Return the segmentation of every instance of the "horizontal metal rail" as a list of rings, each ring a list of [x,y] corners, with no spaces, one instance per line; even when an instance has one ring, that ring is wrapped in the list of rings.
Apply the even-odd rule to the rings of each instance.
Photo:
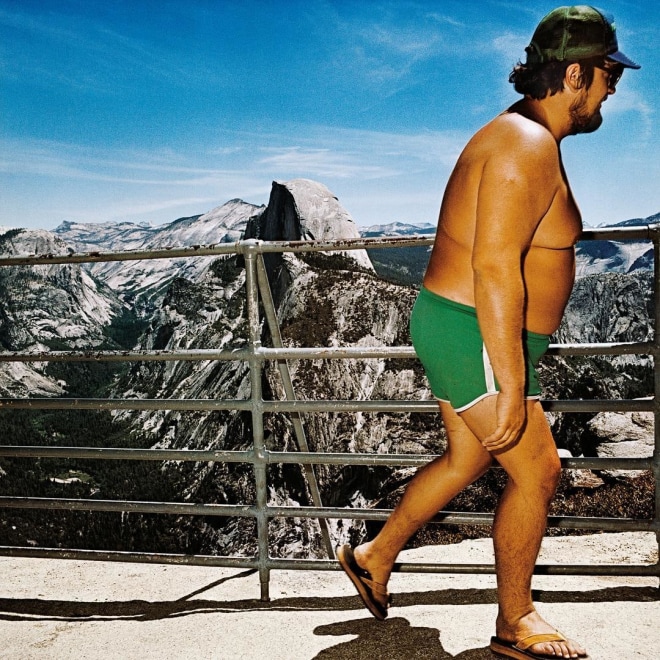
[[[288,378],[286,360],[381,359],[408,359],[416,357],[412,347],[319,347],[311,348],[261,347],[258,291],[270,325],[278,319],[263,283],[261,257],[265,253],[362,250],[433,245],[433,237],[359,239],[328,241],[265,242],[253,240],[214,245],[135,251],[29,255],[0,258],[0,266],[25,266],[244,255],[246,262],[246,286],[248,302],[248,345],[226,350],[138,351],[114,351],[96,350],[31,352],[0,352],[0,362],[94,362],[187,361],[246,361],[250,368],[252,391],[249,400],[164,399],[0,399],[0,409],[34,409],[248,411],[252,413],[254,446],[251,450],[235,451],[24,446],[0,446],[0,456],[19,458],[78,458],[108,460],[140,460],[245,463],[254,465],[256,496],[254,504],[215,505],[202,503],[17,497],[0,497],[0,508],[121,512],[202,516],[241,516],[256,519],[258,552],[256,558],[220,557],[64,549],[0,547],[1,555],[227,566],[259,570],[263,599],[267,600],[270,569],[291,569],[338,570],[334,560],[295,560],[270,558],[268,551],[268,520],[274,518],[346,519],[383,521],[390,515],[390,510],[329,507],[277,507],[268,505],[266,467],[271,464],[397,466],[421,466],[435,457],[430,455],[386,455],[267,451],[263,436],[263,416],[280,412],[297,416],[304,414],[350,412],[438,413],[436,401],[412,401],[296,400],[292,390],[283,401],[264,401],[261,395],[260,376],[264,363],[277,360],[284,379]],[[542,402],[545,410],[555,412],[654,412],[656,440],[653,458],[562,458],[562,466],[567,469],[652,470],[656,481],[655,518],[648,520],[563,516],[550,517],[548,525],[559,528],[616,531],[655,531],[660,543],[660,499],[658,483],[660,476],[660,404],[656,393],[660,390],[660,366],[655,359],[655,397],[637,400],[555,400]],[[660,339],[656,336],[653,341],[551,345],[548,354],[589,356],[642,354],[656,357],[660,352]],[[643,227],[603,228],[584,230],[582,240],[652,240],[655,248],[655,328],[660,327],[659,260],[659,225]],[[660,564],[636,566],[538,565],[536,574],[591,575],[660,575]],[[491,564],[397,564],[396,570],[414,572],[493,573]],[[491,525],[493,515],[485,513],[440,512],[431,522],[445,524]]]
[[[257,505],[231,505],[104,500],[20,497],[0,497],[0,507],[16,509],[59,510],[184,515],[217,516],[223,517],[232,516],[258,518],[261,512]],[[347,519],[373,521],[386,521],[392,509],[373,509],[334,507],[268,506],[269,518]],[[660,525],[652,519],[646,520],[640,519],[570,516],[549,516],[547,526],[565,529],[585,529],[605,531],[660,531]],[[493,525],[493,514],[487,513],[456,512],[440,511],[429,523],[436,523],[461,525]]]
[[[91,561],[200,566],[258,570],[260,566],[259,559],[252,557],[130,552],[124,551],[83,550],[6,546],[0,546],[0,555],[11,557],[61,559]],[[394,565],[394,572],[411,573],[492,574],[496,571],[493,564],[470,563],[454,563],[450,564],[417,562],[413,563],[399,562]],[[605,564],[538,564],[533,572],[538,575],[612,576],[612,566]],[[317,570],[337,571],[341,569],[336,561],[313,559],[283,559],[268,557],[267,569],[290,570]],[[628,564],[618,567],[616,575],[642,577],[657,577],[655,566],[646,564],[636,565]]]
[[[222,351],[196,349],[176,351],[98,351],[92,350],[76,351],[0,352],[0,362],[131,362],[154,361],[245,361],[250,357],[264,361],[294,360],[369,359],[396,359],[415,358],[416,354],[413,347],[401,346],[397,347],[384,346],[380,347],[277,348],[257,347],[250,349],[220,350]],[[619,342],[615,343],[567,344],[550,344],[547,355],[579,355],[584,356],[611,355],[656,354],[656,348],[652,342]]]
[[[395,237],[381,237],[371,238],[310,241],[272,241],[264,242],[253,239],[228,243],[182,247],[169,247],[151,250],[117,251],[94,251],[78,254],[74,253],[60,254],[50,253],[0,258],[0,266],[89,263],[184,258],[244,254],[256,249],[261,253],[278,253],[285,252],[298,253],[322,251],[337,251],[432,246],[435,236],[414,236],[409,238]],[[619,227],[584,229],[581,236],[581,240],[657,240],[657,225],[634,227]]]
[[[254,239],[229,243],[165,248],[150,250],[106,251],[93,251],[85,253],[51,253],[5,257],[0,257],[0,266],[35,265],[117,262],[164,259],[223,256],[249,253],[257,250],[261,253],[280,253],[284,252],[301,253],[429,246],[433,244],[434,237],[417,237],[406,238],[374,238],[309,241],[271,241],[265,242]],[[626,235],[635,233],[638,238],[647,238],[637,231],[633,232],[627,231]]]
[[[119,460],[203,462],[231,462],[236,463],[253,462],[257,458],[254,450],[224,450],[152,449],[22,446],[0,446],[0,456],[16,458],[63,458]],[[431,454],[391,454],[300,452],[285,452],[264,450],[260,458],[268,464],[346,465],[402,467],[420,467],[439,456]],[[629,458],[565,457],[560,459],[563,467],[569,469],[628,470],[648,470],[653,468],[652,458]],[[493,469],[502,469],[495,465]]]
[[[33,399],[0,399],[0,409],[15,409],[52,410],[56,409],[97,410],[166,410],[191,411],[252,410],[253,404],[251,400],[183,399],[122,399],[37,398]],[[438,412],[438,402],[427,400],[416,401],[406,400],[301,400],[261,401],[260,405],[264,413],[360,412]],[[544,409],[551,412],[648,412],[654,410],[654,399],[617,400],[613,399],[590,400],[542,400]]]

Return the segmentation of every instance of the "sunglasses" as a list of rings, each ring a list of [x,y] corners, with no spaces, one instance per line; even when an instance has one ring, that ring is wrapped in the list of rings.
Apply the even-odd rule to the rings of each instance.
[[[606,61],[605,63],[593,65],[597,68],[608,73],[608,89],[615,90],[616,86],[622,77],[624,70],[624,66],[618,63],[605,66],[610,62]]]

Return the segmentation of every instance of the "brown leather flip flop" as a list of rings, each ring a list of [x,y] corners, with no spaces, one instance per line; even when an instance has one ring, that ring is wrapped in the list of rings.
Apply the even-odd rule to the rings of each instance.
[[[531,646],[544,642],[563,641],[568,641],[559,631],[554,633],[534,634],[516,642],[504,640],[496,636],[492,637],[490,643],[490,649],[498,655],[517,660],[546,660],[550,658],[555,658],[558,656],[552,655],[535,653],[529,650]],[[589,660],[588,656],[580,656],[580,660]]]
[[[387,608],[391,601],[391,597],[384,585],[374,582],[370,574],[359,566],[356,561],[351,547],[347,544],[337,548],[336,553],[337,558],[342,568],[351,580],[356,588],[364,604],[373,616],[379,620],[384,620],[388,613]],[[386,597],[387,601],[387,607],[373,597],[375,592]]]

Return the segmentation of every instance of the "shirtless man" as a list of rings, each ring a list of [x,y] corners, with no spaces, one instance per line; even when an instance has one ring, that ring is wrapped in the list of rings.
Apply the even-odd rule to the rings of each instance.
[[[612,19],[589,6],[557,8],[541,21],[527,50],[527,62],[516,66],[509,79],[525,97],[477,132],[462,153],[446,187],[433,252],[411,319],[412,340],[439,404],[449,441],[445,454],[416,473],[402,499],[376,538],[353,549],[345,544],[336,554],[373,616],[384,620],[390,600],[386,585],[397,556],[412,534],[468,485],[483,475],[496,460],[507,473],[508,481],[497,508],[493,529],[499,608],[491,650],[510,658],[587,657],[584,647],[562,636],[536,612],[531,595],[532,575],[561,469],[557,450],[539,400],[540,392],[535,366],[547,348],[550,336],[558,327],[574,282],[574,246],[581,233],[581,218],[563,169],[559,145],[564,136],[593,131],[602,123],[601,106],[614,91],[624,68],[640,68],[619,51]]]

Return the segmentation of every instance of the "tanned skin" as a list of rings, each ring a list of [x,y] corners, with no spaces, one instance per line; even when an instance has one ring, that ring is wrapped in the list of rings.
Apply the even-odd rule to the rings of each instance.
[[[522,341],[523,328],[547,335],[557,330],[574,282],[574,246],[581,233],[581,218],[565,175],[559,147],[564,136],[593,130],[601,123],[600,108],[611,92],[608,73],[596,67],[592,84],[586,88],[580,64],[570,64],[565,73],[563,91],[540,100],[525,97],[476,133],[461,155],[446,187],[434,247],[423,286],[446,298],[475,307],[483,338],[501,389],[499,394],[488,396],[459,415],[446,403],[439,403],[449,441],[446,453],[416,473],[400,502],[376,538],[354,549],[355,559],[378,583],[387,584],[394,562],[411,535],[462,490],[485,473],[495,459],[505,470],[509,478],[496,512],[493,530],[499,605],[495,634],[502,639],[514,642],[533,634],[555,631],[536,611],[531,596],[532,574],[546,526],[548,510],[562,470],[554,440],[539,402],[524,399],[525,369]],[[550,657],[576,658],[587,655],[581,644],[571,641],[534,644],[530,651]]]

